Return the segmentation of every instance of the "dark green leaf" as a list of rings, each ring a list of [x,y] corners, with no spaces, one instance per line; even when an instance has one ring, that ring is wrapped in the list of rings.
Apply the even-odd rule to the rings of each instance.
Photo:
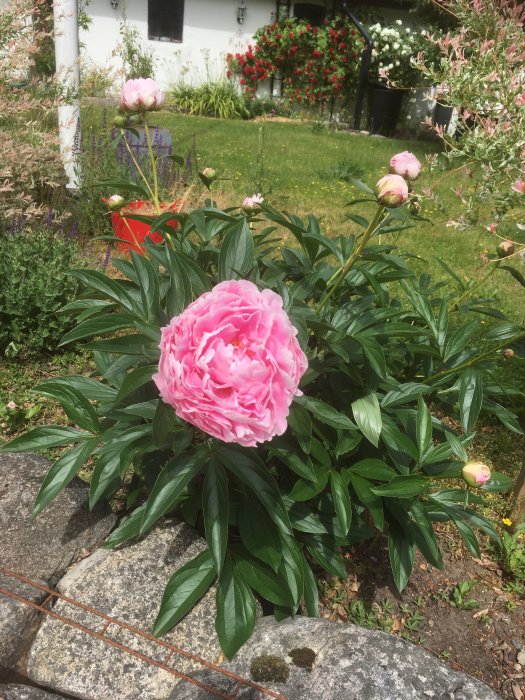
[[[371,337],[363,334],[354,334],[354,339],[358,341],[362,348],[364,353],[370,364],[373,370],[380,378],[385,379],[387,374],[386,362],[383,349],[379,343]]]
[[[240,501],[238,515],[238,524],[241,540],[247,550],[255,557],[267,564],[276,572],[279,568],[282,557],[282,550],[280,532],[263,507],[257,499],[248,495]]]
[[[346,535],[350,527],[352,516],[352,509],[347,486],[339,472],[331,471],[330,476],[332,497],[336,513],[342,532]]]
[[[439,569],[443,569],[443,562],[438,542],[431,522],[421,503],[415,499],[410,506],[410,513],[412,517],[411,525],[413,538],[418,548],[430,564]]]
[[[483,398],[483,376],[481,371],[476,369],[468,368],[462,372],[460,382],[459,400],[460,414],[462,425],[466,433],[470,432],[477,420],[480,412]]]
[[[346,415],[339,412],[328,404],[318,399],[311,397],[303,396],[299,397],[295,397],[295,401],[309,411],[318,420],[337,429],[356,429],[356,425]]]
[[[216,571],[220,575],[225,557],[228,537],[229,501],[227,476],[221,464],[213,459],[208,463],[203,487],[202,500],[205,534],[209,549],[215,564]]]
[[[218,583],[216,598],[217,612],[215,622],[215,627],[222,650],[227,658],[231,659],[252,634],[255,626],[256,614],[256,601],[251,589],[237,572],[236,568],[228,558],[224,564]]]
[[[132,298],[125,289],[122,283],[118,281],[108,277],[103,273],[99,271],[87,269],[76,269],[70,271],[69,274],[82,282],[96,291],[118,302],[126,309],[131,310],[135,307]]]
[[[126,375],[117,395],[115,403],[118,404],[126,397],[151,380],[152,376],[158,371],[158,365],[147,365],[134,369]]]
[[[358,426],[364,435],[374,446],[378,447],[380,433],[382,428],[382,420],[381,411],[377,395],[373,392],[351,403],[354,417]]]
[[[212,556],[209,551],[205,550],[173,574],[168,583],[163,596],[159,612],[153,628],[153,634],[160,637],[166,633],[185,616],[210,587],[216,575]]]
[[[393,477],[397,476],[397,473],[383,461],[375,458],[368,458],[359,461],[349,467],[344,468],[342,471],[344,478],[348,480],[354,474],[368,479],[380,481],[390,481]]]
[[[305,538],[308,550],[312,557],[329,573],[340,578],[345,579],[347,574],[343,559],[337,550],[334,540],[328,536],[316,535],[312,535]]]
[[[160,300],[159,291],[159,280],[158,273],[154,268],[152,264],[147,258],[131,249],[131,257],[133,265],[135,269],[139,284],[142,302],[142,310],[144,314],[144,318],[147,322],[158,321]]]
[[[265,599],[275,604],[289,607],[293,606],[293,598],[286,582],[283,578],[281,574],[274,572],[270,567],[259,560],[253,557],[243,548],[238,547],[234,549],[235,562],[237,570],[248,585],[260,594]]]
[[[141,526],[140,534],[146,532],[158,519],[175,508],[181,497],[184,490],[189,483],[207,464],[209,457],[209,452],[205,447],[201,446],[192,453],[178,456],[168,462],[164,467],[158,477],[148,499]]]
[[[384,516],[381,497],[377,496],[373,491],[373,483],[362,477],[352,472],[354,470],[348,470],[348,474],[350,478],[350,482],[354,489],[358,498],[368,509],[376,526],[379,530],[383,530]]]
[[[291,407],[288,417],[288,423],[289,427],[294,434],[300,445],[302,450],[309,455],[312,435],[312,422],[309,412],[304,408],[295,402],[294,402]]]
[[[416,436],[419,458],[420,462],[422,460],[423,456],[432,443],[432,421],[430,413],[422,397],[419,397],[418,402],[416,420]]]
[[[236,479],[250,489],[262,503],[271,518],[284,533],[291,534],[291,526],[286,509],[282,500],[280,489],[267,468],[254,453],[250,455],[245,452],[220,445],[216,450],[217,456],[225,467],[234,475]]]
[[[406,534],[395,524],[391,523],[388,536],[389,556],[394,579],[397,589],[401,592],[406,585],[413,567],[415,556],[415,546],[413,542],[409,540]]]
[[[25,434],[15,438],[10,442],[0,448],[0,452],[16,452],[39,451],[53,447],[65,445],[92,438],[90,433],[62,426],[54,425],[48,425],[50,426],[34,428]]]
[[[498,472],[492,471],[490,478],[480,489],[491,492],[507,492],[512,488],[514,483],[513,479],[505,474]]]
[[[422,493],[428,488],[430,481],[426,476],[416,474],[407,476],[401,475],[393,477],[387,484],[372,488],[374,493],[381,496],[401,498],[414,498]]]
[[[432,390],[432,388],[427,385],[409,382],[409,383],[400,384],[394,389],[388,392],[382,399],[381,404],[382,408],[404,405],[418,399],[422,395]]]
[[[110,535],[104,544],[104,548],[112,549],[122,543],[139,536],[140,528],[145,508],[147,504],[145,503],[133,511],[129,516],[123,519],[115,530]]]
[[[95,439],[82,441],[70,450],[62,454],[59,460],[55,462],[47,474],[41,486],[33,507],[32,513],[32,517],[36,517],[51,500],[67,486],[84,464],[95,448],[97,443]]]
[[[227,234],[222,244],[219,256],[218,266],[219,270],[219,277],[221,281],[242,278],[246,276],[253,266],[254,262],[254,252],[255,248],[252,234],[249,228],[247,221],[243,220]]]
[[[125,312],[121,313],[112,313],[91,318],[81,323],[72,330],[64,335],[59,344],[61,346],[79,340],[90,337],[102,335],[126,328],[133,328],[135,323],[136,317],[128,313]]]
[[[303,568],[304,590],[303,596],[304,600],[304,606],[309,617],[319,617],[319,609],[318,592],[316,579],[306,559],[303,554]]]
[[[39,393],[50,398],[53,398],[59,401],[64,411],[70,420],[72,422],[85,430],[96,433],[100,430],[100,424],[95,409],[89,401],[80,391],[71,386],[56,383],[54,384],[50,383],[45,387],[40,386]]]

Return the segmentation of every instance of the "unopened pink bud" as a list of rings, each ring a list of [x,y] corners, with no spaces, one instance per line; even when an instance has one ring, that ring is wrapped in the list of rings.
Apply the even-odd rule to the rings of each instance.
[[[519,194],[525,194],[525,181],[521,179],[517,179],[513,184],[511,189]]]
[[[125,202],[124,198],[117,194],[115,194],[110,196],[107,200],[107,205],[110,210],[116,211],[121,209]]]
[[[392,174],[385,176],[378,181],[375,188],[375,192],[379,203],[387,207],[394,208],[400,206],[408,200],[408,186],[405,180],[399,175]]]
[[[210,167],[207,167],[202,171],[202,175],[210,182],[214,182],[217,178],[217,173],[215,169]]]
[[[491,478],[491,472],[488,466],[478,462],[469,462],[462,468],[462,477],[469,486],[474,487],[479,487],[486,483]]]
[[[515,246],[513,242],[509,240],[501,241],[497,247],[497,251],[499,258],[503,258],[507,257],[511,255],[515,252]]]
[[[405,151],[393,156],[390,161],[390,172],[403,177],[408,180],[413,180],[417,179],[421,171],[421,163],[411,152]]]
[[[507,359],[511,359],[513,358],[515,354],[513,350],[511,348],[507,348],[502,351],[502,355]]]

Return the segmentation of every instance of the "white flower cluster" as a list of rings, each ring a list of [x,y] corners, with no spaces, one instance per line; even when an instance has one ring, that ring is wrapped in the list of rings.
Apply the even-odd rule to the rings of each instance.
[[[408,72],[413,72],[411,59],[416,56],[421,47],[422,37],[426,36],[426,30],[417,31],[409,27],[404,27],[402,20],[398,19],[391,25],[382,25],[378,22],[368,28],[373,42],[372,57],[372,68],[378,72],[389,71],[389,77],[394,80],[408,80]]]

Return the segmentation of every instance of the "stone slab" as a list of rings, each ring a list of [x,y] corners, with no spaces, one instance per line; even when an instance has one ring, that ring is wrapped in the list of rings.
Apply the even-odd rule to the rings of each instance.
[[[88,509],[88,490],[85,483],[76,478],[48,505],[36,519],[31,520],[31,511],[42,482],[52,464],[36,454],[0,453],[0,531],[2,535],[2,550],[0,556],[0,566],[32,578],[48,582],[53,586],[72,562],[80,556],[83,549],[91,550],[108,535],[115,522],[115,517],[107,504],[100,502],[90,513]]]
[[[325,700],[501,700],[499,695],[482,682],[466,674],[454,671],[428,652],[395,636],[349,624],[338,624],[327,620],[298,617],[278,623],[271,617],[259,621],[254,634],[231,663],[223,667],[248,679],[254,669],[253,662],[261,662],[261,657],[271,655],[286,663],[289,674],[286,683],[273,682],[269,677],[259,680],[260,684],[282,694],[288,700],[304,700],[309,697]],[[170,700],[214,700],[214,694],[181,683],[173,691]],[[244,689],[243,700],[262,700],[266,696],[252,689]],[[193,677],[202,681],[209,677],[207,672],[199,672]],[[308,663],[298,666],[308,656]]]
[[[13,598],[0,591],[0,680],[6,680],[17,662],[28,649],[35,634],[43,614],[33,608],[29,605]],[[0,588],[39,605],[44,599],[46,594],[31,586],[11,577],[0,575]]]
[[[17,684],[8,684],[4,685],[0,685],[0,700],[66,700],[63,696],[50,693],[36,687]]]
[[[142,540],[110,552],[104,558],[96,554],[81,563],[82,570],[76,577],[74,568],[57,586],[65,595],[149,633],[157,615],[164,588],[174,571],[204,550],[205,542],[193,529],[179,522],[166,519]],[[179,678],[164,670],[56,620],[48,618],[42,624],[29,655],[28,674],[33,682],[85,700],[161,700],[169,697]],[[181,622],[163,639],[187,652],[200,656],[215,664],[221,658],[214,627],[215,605],[213,588]],[[106,634],[116,641],[161,663],[168,650],[112,624]],[[101,629],[102,621],[91,614],[74,608],[64,601],[57,601],[54,611],[92,629]],[[202,667],[190,659],[174,654],[170,663],[182,673]]]

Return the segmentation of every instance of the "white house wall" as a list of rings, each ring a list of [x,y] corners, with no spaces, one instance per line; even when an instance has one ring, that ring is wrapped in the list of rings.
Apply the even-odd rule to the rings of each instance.
[[[120,0],[118,9],[112,9],[110,0],[92,0],[86,9],[92,20],[89,30],[81,32],[80,39],[83,46],[82,53],[84,64],[104,67],[113,66],[118,69],[122,66],[117,50],[120,39],[119,29],[124,16],[130,26],[137,28],[143,38],[143,48],[152,50],[157,58],[156,78],[162,86],[166,87],[180,81],[195,85],[202,83],[208,78],[216,79],[225,74],[225,55],[229,52],[235,53],[246,49],[257,29],[271,21],[271,13],[275,8],[275,0],[246,0],[246,17],[243,24],[237,24],[237,14],[238,0],[185,0],[183,42],[154,41],[148,40],[147,13],[147,0]]]

